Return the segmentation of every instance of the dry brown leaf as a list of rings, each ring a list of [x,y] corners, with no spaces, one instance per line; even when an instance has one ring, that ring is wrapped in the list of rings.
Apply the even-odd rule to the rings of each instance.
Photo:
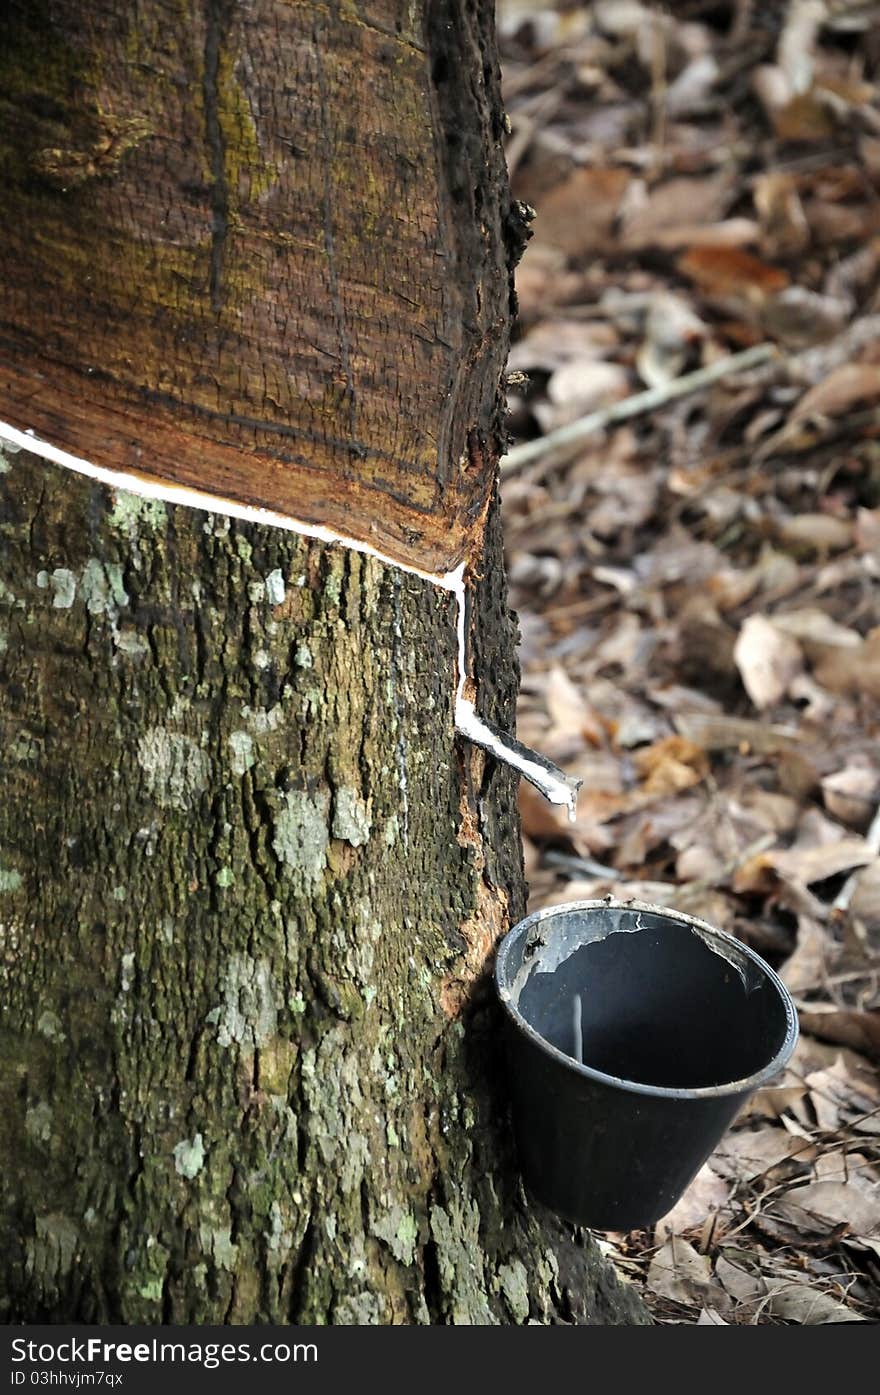
[[[798,735],[796,729],[786,726],[772,726],[755,720],[692,712],[682,712],[674,716],[675,725],[680,734],[693,741],[707,751],[726,750],[744,750],[766,755],[780,754],[793,748],[793,743]]]
[[[545,700],[551,723],[551,737],[554,748],[554,758],[559,759],[558,751],[562,748],[574,750],[582,748],[585,741],[593,745],[601,744],[604,736],[603,726],[599,716],[561,666],[555,665],[548,671],[545,692]]]
[[[787,1111],[800,1108],[808,1093],[806,1086],[799,1084],[763,1086],[744,1107],[740,1116],[741,1120],[756,1118],[780,1119]]]
[[[624,214],[622,221],[622,242],[627,249],[635,250],[657,244],[658,235],[671,230],[677,234],[673,244],[667,242],[663,245],[687,245],[686,240],[678,240],[681,230],[696,224],[717,222],[726,210],[735,189],[726,172],[712,177],[699,179],[675,178],[654,187],[640,203]]]
[[[753,186],[753,197],[760,221],[764,252],[770,256],[790,255],[801,251],[809,244],[809,230],[798,193],[796,180],[792,175],[773,170],[758,175]]]
[[[711,1157],[713,1165],[723,1176],[732,1180],[742,1178],[751,1179],[768,1175],[788,1160],[795,1159],[799,1162],[808,1163],[817,1151],[814,1145],[792,1137],[779,1127],[761,1127],[755,1130],[737,1129],[727,1134]]]
[[[785,695],[792,680],[803,666],[803,656],[799,645],[793,638],[783,633],[761,615],[751,615],[744,622],[734,648],[734,657],[745,687],[754,705],[763,710],[780,702]]]
[[[613,751],[587,746],[580,750],[568,763],[572,775],[583,782],[583,788],[579,797],[578,811],[589,813],[597,818],[614,818],[628,810],[634,794],[627,788],[620,759]]]
[[[722,881],[725,875],[725,862],[712,848],[704,844],[694,843],[679,854],[675,863],[676,876],[680,882],[703,881],[709,884],[716,884]]]
[[[775,133],[782,141],[808,141],[817,142],[826,140],[834,133],[834,122],[828,106],[817,92],[809,92],[794,97],[788,102],[772,111],[771,115]]]
[[[567,271],[567,259],[561,249],[544,244],[539,241],[531,241],[516,272],[516,285],[520,316],[523,323],[555,306],[569,303],[582,293],[582,278],[580,273]]]
[[[738,608],[750,599],[758,589],[760,581],[755,568],[739,569],[729,568],[712,578],[709,584],[709,590],[714,602],[722,612]],[[686,492],[678,489],[676,479],[671,475],[668,487],[674,492]]]
[[[721,705],[717,700],[695,688],[680,684],[674,683],[652,688],[650,696],[652,702],[665,710],[680,714],[694,713],[708,715],[716,715],[721,713]]]
[[[855,543],[861,553],[880,553],[880,509],[873,509],[859,508],[856,515],[855,534]]]
[[[859,646],[836,651],[816,665],[815,678],[824,687],[835,693],[861,693],[880,700],[880,627],[872,631]]]
[[[660,18],[655,12],[637,0],[595,0],[593,7],[597,24],[603,32],[620,37],[635,37],[647,27],[651,26]]]
[[[797,403],[791,415],[791,420],[796,421],[811,416],[821,416],[834,417],[843,415],[859,404],[875,400],[880,396],[880,365],[864,363],[849,363],[836,368],[822,381],[807,390]]]
[[[661,537],[649,554],[637,556],[636,569],[643,586],[661,586],[683,581],[690,587],[715,575],[724,563],[723,555],[710,543],[698,541],[680,527],[675,527]]]
[[[630,394],[630,378],[628,372],[618,364],[587,358],[572,360],[554,372],[547,385],[548,404],[537,404],[533,410],[543,430],[549,431],[574,420],[581,415],[620,400]]]
[[[880,1010],[869,1010],[839,1007],[826,1003],[798,1003],[798,1011],[802,1030],[823,1040],[840,1044],[870,1056],[875,1059],[880,1059]]]
[[[828,931],[819,921],[803,914],[798,917],[798,931],[796,948],[780,969],[780,977],[793,994],[802,995],[824,986],[826,978],[826,966],[832,944]]]
[[[610,244],[613,225],[630,178],[626,169],[610,167],[595,167],[576,170],[570,177],[544,196],[534,225],[536,236],[562,250],[571,257],[583,257],[607,249]]]
[[[847,1054],[839,1053],[831,1064],[806,1073],[805,1079],[819,1126],[830,1133],[844,1125],[857,1128],[865,1132],[880,1132],[880,1090],[874,1073],[867,1075],[867,1062],[863,1062],[865,1071],[857,1071],[847,1062]],[[857,1120],[864,1121],[860,1127]]]
[[[681,736],[670,736],[634,753],[634,763],[643,780],[643,787],[646,792],[657,794],[667,794],[688,788],[701,782],[709,772],[709,763],[703,748]]]
[[[535,40],[541,49],[550,49],[559,44],[574,43],[588,35],[592,27],[587,13],[579,9],[558,11],[546,6],[535,5],[532,0],[505,0],[498,8],[498,21],[501,34],[513,36],[522,24],[528,24],[535,29]]]
[[[519,807],[524,829],[531,838],[572,843],[579,854],[602,854],[615,844],[614,833],[606,824],[626,808],[631,797],[587,786],[579,794],[576,820],[571,824],[563,807],[549,805],[546,799],[525,782],[520,782]],[[596,763],[593,767],[605,771],[616,764],[612,758],[601,752],[586,752],[571,762],[572,773],[576,775]]]
[[[850,914],[858,921],[864,924],[869,933],[880,930],[880,857],[875,862],[865,867],[858,873],[854,891],[850,901]]]
[[[659,1242],[702,1225],[708,1216],[723,1210],[730,1196],[730,1184],[719,1176],[709,1164],[704,1164],[675,1206],[657,1224],[655,1230],[655,1240]],[[717,1240],[724,1231],[715,1229],[712,1237]]]
[[[767,1289],[761,1276],[751,1273],[746,1266],[751,1258],[740,1251],[724,1248],[718,1258],[715,1267],[715,1276],[721,1283],[725,1290],[737,1305],[746,1306],[755,1304],[766,1295]],[[742,1264],[735,1263],[727,1255],[732,1254],[743,1260]]]
[[[846,1224],[853,1236],[876,1237],[880,1234],[880,1188],[854,1178],[848,1182],[825,1180],[792,1187],[785,1193],[785,1199],[833,1225]]]
[[[818,807],[809,807],[802,814],[799,820],[798,832],[795,846],[800,849],[837,845],[843,832],[839,824],[825,815]]]
[[[788,274],[781,268],[768,264],[741,250],[726,248],[694,248],[679,259],[677,268],[706,292],[714,296],[733,297],[757,306],[762,305],[768,297],[781,291],[789,282]]]
[[[733,632],[720,615],[710,596],[698,589],[683,604],[678,616],[679,638],[681,653],[679,668],[684,674],[702,677],[705,682],[707,675],[726,683],[735,672],[734,647],[735,641]]]
[[[852,305],[849,300],[820,294],[800,286],[790,286],[768,301],[762,312],[761,321],[766,335],[794,349],[802,349],[828,340],[841,331],[848,322],[852,312]]]
[[[719,875],[727,876],[732,868],[747,855],[752,855],[775,843],[775,838],[764,824],[733,799],[720,801],[715,797],[694,819],[680,828],[667,833],[667,842],[682,854],[694,853],[694,860],[685,865],[696,866],[704,862],[707,868],[714,864]]]
[[[837,1148],[826,1151],[819,1151],[812,1165],[812,1170],[817,1181],[832,1181],[847,1184],[854,1181],[863,1190],[873,1197],[878,1194],[877,1189],[880,1184],[880,1175],[877,1158],[869,1158],[865,1153],[851,1152],[844,1148]]]
[[[699,882],[685,884],[675,889],[675,893],[669,902],[673,907],[694,916],[722,929],[732,932],[735,928],[734,924],[736,908],[729,896]]]
[[[880,774],[874,766],[859,763],[850,765],[823,778],[821,782],[824,802],[830,813],[843,822],[858,827],[867,824],[875,811],[880,793]]]
[[[765,853],[760,853],[748,858],[735,868],[731,880],[732,890],[739,895],[768,895],[773,887],[772,869]]]
[[[772,622],[776,628],[798,640],[808,657],[821,653],[830,646],[847,648],[856,647],[862,642],[858,632],[835,621],[831,615],[816,606],[810,606],[786,611],[775,614]]]
[[[631,840],[641,851],[641,855],[634,860],[639,865],[645,861],[645,853],[674,838],[683,830],[689,830],[705,816],[705,802],[702,796],[695,792],[689,795],[685,793],[669,799],[643,798],[643,806],[632,811],[628,817],[618,822],[619,848]]]
[[[818,244],[837,245],[845,241],[866,242],[877,233],[880,221],[876,206],[869,203],[847,204],[830,202],[824,198],[813,198],[805,201],[805,211],[811,231],[813,242]]]
[[[847,297],[854,301],[861,300],[869,290],[876,276],[878,264],[878,249],[874,243],[869,243],[844,256],[827,270],[824,281],[824,289],[830,294]],[[869,165],[870,161],[865,157],[865,164]]]
[[[712,1279],[710,1257],[698,1253],[686,1240],[674,1234],[652,1258],[647,1275],[647,1288],[658,1296],[693,1307],[701,1307],[707,1302],[723,1310],[728,1304],[726,1292]]]
[[[796,827],[801,813],[800,803],[788,796],[757,787],[743,789],[737,800],[737,808],[741,808],[761,829],[774,832],[787,833]]]
[[[525,781],[521,781],[518,794],[519,811],[523,832],[532,839],[538,841],[558,838],[565,831],[568,821],[555,806],[549,805],[547,801]]]
[[[600,360],[613,351],[618,342],[618,335],[611,325],[600,322],[583,323],[564,319],[550,318],[542,321],[521,338],[511,351],[508,361],[508,369],[527,372],[537,370],[552,372],[573,361]]]
[[[749,218],[733,217],[715,223],[683,224],[659,230],[655,234],[651,244],[655,248],[670,251],[676,251],[683,247],[739,248],[755,245],[759,238],[759,225]]]
[[[711,53],[699,53],[689,62],[668,87],[664,98],[667,116],[689,115],[702,108],[715,84],[720,74],[719,65]]]
[[[797,590],[802,580],[801,570],[795,561],[786,553],[767,543],[763,547],[754,569],[759,589],[763,592],[771,592],[780,597],[791,594]]]
[[[873,860],[875,854],[863,838],[849,835],[840,838],[838,842],[810,848],[795,847],[765,854],[766,865],[773,867],[779,874],[808,886],[855,867],[862,866]]]
[[[779,522],[778,534],[781,541],[794,551],[807,553],[814,552],[821,554],[846,548],[853,543],[853,527],[848,521],[823,513],[804,513]]]
[[[769,1308],[773,1315],[785,1321],[806,1325],[863,1321],[862,1317],[844,1303],[830,1294],[802,1284],[772,1279],[766,1282],[770,1293]]]
[[[641,467],[622,463],[595,482],[595,488],[600,500],[588,513],[587,522],[591,533],[601,538],[613,537],[624,529],[637,527],[649,520],[654,510],[658,489],[658,482],[655,476]]]
[[[693,347],[705,338],[706,327],[686,301],[670,293],[661,293],[652,297],[645,323],[645,335],[637,357],[637,367],[642,380],[650,387],[665,385],[680,374]]]
[[[618,665],[625,670],[631,670],[643,638],[642,627],[637,616],[630,614],[625,614],[610,633],[597,644],[593,652],[594,659],[601,665]]]

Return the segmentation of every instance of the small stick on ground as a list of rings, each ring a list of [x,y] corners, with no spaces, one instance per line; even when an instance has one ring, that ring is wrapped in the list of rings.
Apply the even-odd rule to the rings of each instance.
[[[735,373],[760,366],[778,355],[776,347],[768,342],[724,358],[663,385],[631,396],[609,406],[586,415],[535,440],[516,446],[501,459],[500,466],[503,477],[509,477],[533,462],[553,452],[568,452],[578,447],[584,440],[608,427],[630,419],[700,390]]]

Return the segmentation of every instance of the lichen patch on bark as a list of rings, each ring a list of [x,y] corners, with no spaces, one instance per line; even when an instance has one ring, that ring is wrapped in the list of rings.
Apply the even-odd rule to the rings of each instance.
[[[275,814],[272,844],[277,856],[286,869],[301,882],[305,890],[310,890],[318,884],[326,867],[329,842],[328,815],[330,796],[326,790],[319,790],[312,794],[306,790],[287,790]]]
[[[332,831],[335,837],[345,840],[354,847],[359,847],[366,843],[370,836],[372,824],[369,800],[365,800],[357,791],[348,786],[342,786],[335,791]]]
[[[191,1140],[187,1139],[181,1140],[173,1149],[174,1166],[179,1175],[189,1180],[196,1177],[204,1165],[205,1153],[202,1135],[197,1132]]]
[[[170,731],[158,725],[147,729],[139,739],[137,746],[137,758],[148,792],[162,808],[186,809],[194,807],[200,796],[208,787],[212,774],[212,760],[194,738],[180,732]]]
[[[224,1048],[234,1043],[255,1049],[268,1043],[277,1030],[277,989],[273,979],[273,970],[269,959],[255,959],[245,954],[234,954],[227,964],[222,983],[223,1003],[208,1016],[216,1019],[218,1043]]]

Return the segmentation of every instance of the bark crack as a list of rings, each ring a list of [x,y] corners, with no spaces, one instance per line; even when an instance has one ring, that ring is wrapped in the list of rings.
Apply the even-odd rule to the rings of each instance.
[[[301,1320],[304,1313],[306,1298],[306,1289],[310,1266],[316,1245],[316,1227],[314,1218],[310,1216],[292,1269],[289,1310],[289,1322],[296,1323]]]

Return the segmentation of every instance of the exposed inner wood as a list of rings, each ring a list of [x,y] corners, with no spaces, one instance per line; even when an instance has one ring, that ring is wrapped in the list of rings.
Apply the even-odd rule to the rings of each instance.
[[[498,164],[498,135],[486,115],[481,64],[468,59],[472,78],[452,103],[446,87],[473,35],[458,6],[370,0],[369,4],[214,0],[182,8],[172,0],[142,10],[101,0],[85,9],[77,0],[13,0],[0,19],[0,167],[6,228],[0,253],[0,418],[104,469],[183,486],[336,530],[425,571],[448,572],[470,553],[482,525],[494,463],[486,450],[506,348],[506,325],[493,310],[507,281],[507,191],[474,174]]]

